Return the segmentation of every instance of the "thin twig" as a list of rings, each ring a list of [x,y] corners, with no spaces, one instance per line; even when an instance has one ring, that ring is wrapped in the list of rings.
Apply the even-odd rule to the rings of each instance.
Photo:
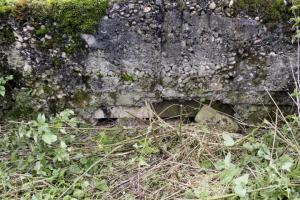
[[[77,182],[83,178],[91,169],[101,162],[107,158],[117,150],[124,146],[125,145],[120,145],[111,150],[105,157],[99,159],[92,164],[86,171],[73,181],[73,182],[58,198],[58,199],[62,199],[62,198],[69,190],[75,186]]]

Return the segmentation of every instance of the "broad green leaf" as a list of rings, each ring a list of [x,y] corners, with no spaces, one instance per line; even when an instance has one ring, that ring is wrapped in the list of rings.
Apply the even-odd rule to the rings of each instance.
[[[290,162],[288,161],[284,163],[281,167],[282,170],[290,171],[292,166],[293,166],[293,162]]]
[[[66,149],[67,147],[66,143],[63,141],[61,141],[60,144],[61,148]]]
[[[108,191],[109,188],[106,181],[104,180],[99,180],[101,181],[97,181],[96,184],[96,188],[101,191],[105,192]]]
[[[195,187],[194,192],[195,196],[199,199],[206,199],[209,195],[208,188],[200,186],[196,188]]]
[[[240,197],[245,197],[247,193],[247,189],[246,187],[248,183],[249,175],[250,174],[245,174],[235,179],[234,182],[235,185],[234,190],[235,194],[236,194]]]
[[[46,122],[46,118],[44,114],[38,114],[37,120],[38,124],[44,124]]]
[[[225,165],[223,160],[219,160],[218,162],[214,163],[215,168],[218,170],[220,170],[225,169]]]
[[[225,157],[224,162],[225,168],[228,168],[232,166],[231,159],[231,153],[229,152]]]
[[[84,191],[79,189],[75,189],[73,193],[73,196],[77,198],[81,198],[80,199],[84,197]]]
[[[138,165],[141,166],[150,166],[145,160],[143,157],[139,157],[138,160]]]
[[[81,183],[81,187],[85,189],[88,188],[89,184],[90,185],[89,181],[84,181]]]
[[[246,187],[244,187],[241,185],[236,185],[234,188],[234,190],[235,194],[239,196],[240,197],[245,197],[247,193]]]
[[[0,96],[3,96],[4,98],[5,94],[5,87],[1,85],[0,86]]]
[[[268,147],[264,144],[263,143],[260,147],[258,153],[257,151],[257,155],[267,160],[271,160],[271,153]]]
[[[42,139],[45,143],[50,144],[51,144],[57,141],[57,136],[49,132],[48,132],[44,134],[43,133]]]
[[[69,166],[69,169],[70,173],[74,174],[78,174],[82,173],[82,170],[77,164],[73,164]]]
[[[239,167],[233,166],[231,167],[226,169],[221,173],[220,178],[222,184],[228,184],[232,181],[234,177],[238,176],[240,174],[241,170]]]
[[[230,168],[234,166],[235,165],[231,163],[231,153],[229,152],[225,157],[225,159],[223,160],[221,160],[214,164],[214,166],[217,167],[215,168],[219,170],[226,169]]]
[[[233,146],[235,142],[234,141],[232,137],[227,133],[223,133],[222,137],[223,135],[224,145],[229,147]]]
[[[250,152],[252,152],[254,150],[254,146],[252,145],[248,142],[246,143],[245,144],[244,142],[243,147]]]
[[[54,160],[61,161],[68,161],[70,160],[69,155],[69,154],[65,149],[59,148],[57,149],[55,149],[55,156]]]
[[[277,166],[281,169],[286,171],[290,171],[292,167],[294,162],[293,158],[291,158],[291,157],[287,155],[282,155],[284,156],[280,157],[276,164],[277,164]]]
[[[246,185],[248,182],[249,178],[249,174],[245,174],[235,179],[234,182],[236,185],[240,185],[241,184]]]
[[[10,75],[5,78],[6,81],[13,80],[13,75]]]
[[[40,161],[39,161],[35,163],[34,170],[35,170],[37,174],[46,176],[47,175],[45,171],[42,170],[44,166],[43,165]]]
[[[41,134],[51,132],[47,123],[42,123],[44,124],[40,124],[38,128],[38,132]]]

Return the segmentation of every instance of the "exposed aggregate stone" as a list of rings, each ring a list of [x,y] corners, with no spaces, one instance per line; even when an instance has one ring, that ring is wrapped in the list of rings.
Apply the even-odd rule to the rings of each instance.
[[[51,34],[47,34],[41,38],[36,38],[33,33],[36,29],[28,24],[21,25],[10,22],[14,28],[16,42],[8,49],[0,46],[0,51],[6,51],[9,65],[22,72],[25,77],[33,79],[39,77],[43,81],[47,80],[57,90],[50,99],[67,99],[72,106],[77,107],[68,97],[78,91],[86,91],[90,96],[83,105],[83,114],[87,118],[92,117],[94,112],[98,115],[103,117],[103,108],[122,106],[143,106],[145,101],[156,102],[175,99],[184,100],[197,99],[203,97],[235,105],[260,105],[272,103],[266,94],[266,89],[272,93],[283,93],[288,91],[291,86],[290,65],[295,63],[295,49],[284,35],[284,27],[279,24],[272,31],[256,17],[254,19],[247,16],[228,17],[222,10],[223,1],[197,0],[180,0],[176,1],[166,0],[130,0],[112,3],[106,15],[99,21],[97,32],[93,35],[82,33],[81,37],[86,43],[90,53],[84,58],[71,57],[58,48],[43,52],[39,49],[37,43],[51,42],[52,38]],[[58,69],[53,66],[53,57],[62,63]],[[229,8],[233,5],[233,1],[225,1]],[[289,104],[286,98],[280,104]]]

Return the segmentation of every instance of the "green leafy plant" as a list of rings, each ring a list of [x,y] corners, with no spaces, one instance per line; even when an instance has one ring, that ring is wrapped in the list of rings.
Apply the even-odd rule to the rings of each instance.
[[[6,92],[5,87],[5,85],[8,81],[13,79],[13,77],[11,74],[10,76],[0,77],[0,96],[4,97]]]
[[[177,0],[177,3],[181,12],[183,12],[186,8],[185,2],[182,0]]]
[[[225,195],[223,197],[230,197],[250,199],[295,199],[299,198],[299,194],[300,184],[298,180],[300,173],[300,168],[297,164],[299,161],[300,152],[297,151],[299,143],[299,141],[294,139],[291,129],[286,129],[285,125],[284,125],[278,129],[278,136],[271,127],[271,129],[258,137],[251,135],[246,136],[242,141],[242,145],[238,140],[235,144],[232,138],[226,134],[223,134],[224,145],[230,150],[223,160],[216,163],[215,168],[222,171],[219,177],[221,183],[225,186],[230,186],[233,193]],[[234,148],[238,142],[242,147],[240,154],[234,153]],[[292,127],[292,124],[296,124],[297,119],[291,117],[292,121],[287,121],[287,126]],[[272,123],[265,121],[265,125],[272,126]],[[285,149],[287,145],[291,150],[287,152]],[[299,127],[296,128],[298,131]]]
[[[46,176],[52,171],[53,167],[60,162],[67,162],[71,159],[69,159],[70,150],[68,149],[68,145],[72,140],[72,135],[68,135],[64,127],[66,125],[73,127],[77,124],[76,119],[71,117],[74,113],[70,110],[66,110],[58,114],[55,118],[47,120],[44,114],[39,114],[36,120],[33,120],[27,123],[20,123],[17,134],[15,138],[11,138],[9,139],[16,142],[10,144],[16,149],[27,147],[30,149],[29,157],[38,157],[33,168],[31,170],[35,171],[35,173]],[[20,159],[18,163],[28,162],[28,161]],[[16,160],[17,158],[17,151],[16,154]],[[54,165],[50,164],[54,162]]]
[[[137,152],[138,154],[138,156],[134,159],[138,162],[139,166],[148,166],[147,159],[145,159],[153,154],[160,152],[158,151],[160,150],[156,147],[151,145],[150,141],[146,139],[143,140],[138,143],[135,143],[133,146]]]
[[[126,81],[133,82],[134,80],[134,79],[133,75],[132,75],[128,73],[124,72],[123,74],[122,72],[120,76],[121,80]]]
[[[266,22],[275,22],[275,23],[282,20],[287,20],[290,16],[289,8],[286,4],[285,6],[284,0],[235,0],[233,6],[234,13],[236,14],[240,12],[244,12],[253,17],[259,16],[260,17]]]

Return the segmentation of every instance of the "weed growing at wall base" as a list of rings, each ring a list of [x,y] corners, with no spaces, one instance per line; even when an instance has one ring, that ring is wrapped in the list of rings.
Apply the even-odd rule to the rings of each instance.
[[[6,92],[5,85],[8,81],[13,79],[13,76],[10,75],[10,76],[1,77],[0,75],[0,96],[4,97]]]
[[[249,133],[245,135],[231,133],[197,124],[184,124],[180,122],[166,122],[157,117],[152,118],[148,126],[135,127],[131,128],[122,126],[108,127],[91,127],[75,119],[71,110],[66,110],[53,117],[47,117],[40,113],[35,121],[23,122],[9,122],[1,126],[0,148],[1,152],[0,175],[0,199],[137,199],[141,198],[154,199],[173,199],[177,198],[196,199],[300,199],[300,148],[299,137],[295,137],[295,133],[299,133],[298,119],[294,115],[286,117],[287,123],[281,124],[279,115],[274,123],[266,121],[258,127],[253,129],[248,129]]]

